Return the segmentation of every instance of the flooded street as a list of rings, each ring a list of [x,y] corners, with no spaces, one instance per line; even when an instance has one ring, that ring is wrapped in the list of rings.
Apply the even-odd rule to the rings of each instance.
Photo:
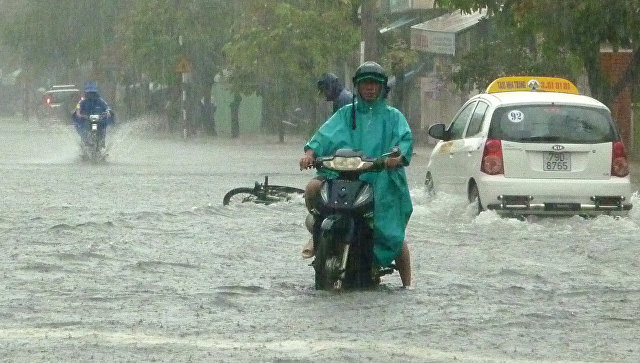
[[[276,143],[278,137],[213,138],[188,141],[172,138],[152,137],[145,120],[122,125],[108,136],[109,156],[105,164],[95,165],[80,161],[77,135],[69,125],[44,126],[0,119],[0,255],[2,279],[0,283],[0,361],[435,361],[640,361],[640,201],[636,192],[630,217],[617,219],[611,217],[544,219],[524,221],[501,218],[489,211],[475,217],[464,199],[449,195],[426,196],[423,187],[428,151],[419,147],[407,172],[415,209],[407,230],[412,256],[415,290],[402,290],[398,274],[387,276],[379,289],[335,294],[313,290],[313,270],[299,253],[309,236],[303,224],[306,211],[302,197],[271,205],[221,205],[224,194],[233,187],[249,187],[269,176],[269,183],[303,188],[313,172],[297,169],[304,140],[290,136],[285,144]]]

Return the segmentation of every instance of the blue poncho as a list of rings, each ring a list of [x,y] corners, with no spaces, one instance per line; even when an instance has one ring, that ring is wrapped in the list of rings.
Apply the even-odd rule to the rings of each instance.
[[[305,145],[304,149],[313,149],[316,157],[333,155],[337,149],[344,148],[361,149],[366,156],[377,157],[390,151],[392,147],[398,146],[403,156],[403,162],[405,166],[409,164],[413,148],[413,140],[411,131],[406,119],[400,111],[386,104],[383,98],[379,97],[375,102],[366,102],[359,98],[356,104],[356,129],[352,128],[352,116],[353,104],[343,107],[324,123]],[[400,254],[405,236],[405,229],[412,212],[412,206],[404,166],[393,170],[387,169],[382,171],[364,174],[359,178],[374,185],[374,253],[379,266],[388,266]],[[332,179],[335,174],[320,170],[319,175]]]

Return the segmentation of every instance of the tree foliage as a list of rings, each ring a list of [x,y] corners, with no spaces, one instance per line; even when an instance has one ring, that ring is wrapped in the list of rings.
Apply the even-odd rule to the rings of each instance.
[[[561,74],[574,79],[584,69],[587,74],[592,91],[597,97],[606,100],[612,97],[611,91],[599,67],[599,53],[602,46],[608,45],[615,49],[637,46],[640,40],[640,0],[562,0],[437,0],[437,5],[466,12],[486,8],[491,17],[493,33],[489,34],[484,44],[463,60],[456,80],[461,87],[484,86],[489,78],[494,78],[502,74],[523,73],[527,72]],[[635,56],[634,67],[638,63]],[[633,51],[638,54],[637,48]]]
[[[182,60],[189,62],[193,67],[198,79],[206,79],[208,83],[213,83],[213,77],[223,68],[221,48],[228,39],[232,18],[232,5],[229,1],[217,0],[198,0],[187,2],[172,0],[138,0],[133,2],[132,11],[124,19],[120,30],[119,48],[122,52],[122,58],[128,61],[130,72],[143,72],[151,79],[173,83],[177,82],[176,65]]]
[[[231,1],[225,0],[195,0],[187,2],[176,0],[59,0],[54,2],[5,0],[15,16],[7,16],[0,33],[0,43],[14,51],[22,66],[36,71],[40,83],[51,75],[79,76],[79,71],[89,65],[94,73],[101,73],[108,67],[111,82],[129,84],[150,81],[171,86],[179,85],[180,75],[176,70],[176,64],[183,59],[192,64],[194,92],[210,89],[216,74],[232,75],[228,80],[234,92],[249,94],[256,93],[287,101],[300,95],[299,90],[308,90],[307,99],[315,99],[314,79],[319,74],[342,66],[345,61],[355,59],[360,38],[359,25],[357,19],[358,0],[286,0],[274,2],[258,0]]]
[[[227,63],[233,71],[231,80],[235,89],[246,94],[255,92],[262,93],[266,86],[273,92],[273,87],[285,93],[285,89],[292,91],[309,88],[316,76],[328,70],[330,65],[338,64],[352,57],[359,41],[358,26],[351,21],[354,8],[354,1],[343,0],[339,1],[293,0],[270,3],[259,0],[247,0],[243,10],[245,14],[234,26],[232,39],[224,48]]]
[[[270,129],[278,129],[282,135],[282,121],[296,107],[312,107],[309,101],[316,99],[315,82],[318,75],[342,66],[345,61],[354,58],[360,38],[358,25],[353,22],[357,1],[353,0],[285,0],[274,2],[267,2],[260,0],[245,0],[242,6],[243,15],[234,23],[232,39],[224,47],[225,62],[231,72],[229,80],[234,91],[246,94],[256,93],[262,96],[265,112],[265,126]]]
[[[104,0],[100,1],[80,0],[65,0],[49,1],[24,0],[19,3],[14,1],[10,5],[13,13],[5,19],[0,35],[3,43],[11,47],[21,60],[21,65],[30,73],[32,78],[54,74],[66,74],[65,70],[72,69],[86,62],[100,63],[108,47],[112,43],[115,36],[115,20],[116,14],[123,0]]]

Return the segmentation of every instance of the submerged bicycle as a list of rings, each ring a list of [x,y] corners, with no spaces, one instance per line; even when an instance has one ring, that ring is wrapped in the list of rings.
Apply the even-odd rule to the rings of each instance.
[[[223,205],[252,202],[259,204],[269,204],[277,202],[290,200],[294,194],[298,194],[302,195],[305,191],[302,189],[288,186],[274,185],[269,185],[268,180],[268,176],[265,176],[264,183],[255,182],[254,188],[244,187],[235,188],[226,193],[223,199]]]

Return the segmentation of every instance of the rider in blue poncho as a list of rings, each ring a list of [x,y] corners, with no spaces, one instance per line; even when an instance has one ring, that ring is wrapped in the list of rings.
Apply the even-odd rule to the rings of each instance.
[[[405,229],[413,209],[404,167],[408,165],[411,159],[413,147],[412,133],[405,117],[399,110],[386,104],[384,98],[388,79],[383,68],[378,63],[367,61],[357,68],[353,81],[357,97],[354,103],[341,108],[319,128],[304,147],[305,153],[300,162],[300,169],[310,168],[315,157],[332,155],[339,148],[352,148],[362,150],[366,156],[377,157],[390,151],[393,146],[399,147],[401,156],[386,158],[385,167],[384,171],[362,174],[361,179],[373,184],[375,197],[374,214],[374,252],[378,266],[388,266],[395,260],[404,286],[409,287],[411,283],[410,255],[405,239]],[[307,207],[311,210],[314,201],[318,197],[322,179],[336,177],[329,172],[320,170],[316,178],[312,179],[306,187],[305,196]]]
[[[100,97],[98,85],[95,81],[87,81],[85,84],[83,99],[78,103],[72,116],[75,128],[81,137],[82,141],[85,142],[89,127],[88,117],[92,114],[103,114],[105,117],[105,122],[101,123],[98,128],[98,133],[100,146],[104,148],[105,135],[107,126],[115,123],[114,114],[106,102]]]

